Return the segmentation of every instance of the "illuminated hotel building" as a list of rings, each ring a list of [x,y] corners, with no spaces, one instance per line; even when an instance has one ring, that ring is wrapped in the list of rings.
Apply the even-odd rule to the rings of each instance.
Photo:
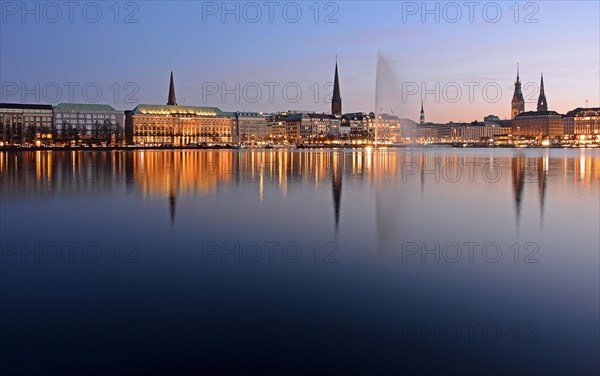
[[[229,143],[236,141],[231,136],[236,134],[235,125],[235,114],[223,112],[217,108],[213,107],[138,105],[135,109],[127,113],[126,126],[126,143],[132,145],[176,146],[195,145],[202,143]]]
[[[177,106],[172,72],[167,105],[150,105],[142,104],[126,113],[125,140],[128,145],[176,146],[197,145],[203,143],[228,143],[237,142],[236,113],[224,112],[215,107]]]
[[[594,108],[578,108],[568,112],[563,119],[564,121],[565,135],[585,135],[589,136],[594,135],[600,135],[600,107]]]

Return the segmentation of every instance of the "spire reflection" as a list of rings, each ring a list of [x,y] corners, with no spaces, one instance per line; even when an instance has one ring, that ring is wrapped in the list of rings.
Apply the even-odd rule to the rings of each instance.
[[[375,229],[377,238],[382,248],[398,235],[400,219],[406,212],[401,211],[402,200],[411,200],[420,195],[420,208],[441,197],[447,203],[438,210],[452,210],[460,202],[454,202],[453,189],[472,190],[473,200],[486,199],[487,195],[480,193],[505,189],[507,180],[511,179],[514,213],[517,228],[522,221],[524,207],[537,208],[542,225],[546,215],[549,185],[575,184],[585,191],[597,192],[600,179],[600,158],[595,150],[565,150],[552,157],[554,150],[531,151],[531,156],[521,153],[517,155],[494,154],[492,161],[503,169],[510,169],[512,173],[499,175],[501,180],[492,185],[482,179],[482,167],[491,160],[486,153],[457,153],[449,149],[444,151],[379,149],[375,152],[365,149],[292,151],[286,150],[231,151],[227,150],[155,150],[111,152],[58,151],[0,152],[0,197],[3,201],[25,197],[30,200],[49,199],[68,199],[84,196],[109,196],[120,192],[166,203],[170,227],[175,226],[183,198],[198,196],[215,196],[225,191],[229,194],[242,194],[244,190],[253,190],[257,204],[276,198],[270,193],[279,192],[278,199],[295,197],[299,194],[320,194],[320,186],[326,186],[333,200],[333,214],[335,233],[340,232],[340,223],[344,220],[342,206],[342,184],[360,195],[344,201],[349,205],[375,205]],[[464,166],[478,161],[474,181],[469,182],[465,167],[462,180],[453,183],[437,178],[443,165]],[[526,187],[537,190],[538,200],[526,201]]]

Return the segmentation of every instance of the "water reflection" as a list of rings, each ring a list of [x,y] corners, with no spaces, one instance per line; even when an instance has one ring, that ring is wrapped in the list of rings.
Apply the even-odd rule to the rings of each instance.
[[[283,197],[287,196],[290,185],[311,186],[316,190],[324,186],[332,187],[333,227],[338,232],[342,207],[342,186],[345,178],[374,189],[376,217],[379,241],[384,245],[395,227],[395,218],[400,215],[399,198],[410,193],[414,181],[418,179],[421,201],[430,199],[427,186],[461,185],[467,189],[498,190],[510,175],[514,201],[514,212],[517,228],[520,222],[523,203],[527,195],[526,186],[535,184],[537,188],[539,219],[542,224],[549,185],[556,184],[576,185],[587,190],[597,189],[600,172],[600,159],[597,151],[545,150],[495,152],[491,160],[488,151],[458,152],[451,150],[395,150],[361,151],[325,150],[309,152],[273,151],[238,152],[230,151],[43,152],[0,153],[0,186],[3,199],[22,197],[59,197],[109,194],[116,190],[132,191],[143,197],[168,200],[170,223],[175,225],[178,197],[202,194],[217,195],[221,187],[243,184],[256,186],[259,202],[265,201],[265,189],[277,191]]]
[[[326,363],[360,374],[416,374],[414,368],[439,360],[427,374],[442,374],[452,367],[460,367],[454,374],[481,374],[481,368],[492,374],[598,374],[598,215],[600,171],[600,151],[559,150],[449,149],[262,151],[188,151],[54,152],[0,153],[0,206],[2,238],[0,325],[13,329],[2,351],[13,370],[32,364],[30,352],[49,355],[37,362],[40,370],[50,365],[66,371],[76,358],[87,364],[103,364],[123,354],[124,364],[146,364],[150,372],[170,362],[220,366],[237,362],[246,369],[258,364],[271,366],[275,358],[313,374]],[[287,323],[303,323],[311,339],[315,326],[322,338],[293,342],[270,336]],[[466,333],[491,325],[504,331],[500,342],[476,340],[471,342]],[[265,244],[293,244],[304,251],[298,262],[284,258],[281,245],[271,259]],[[70,323],[83,321],[82,336],[68,331],[54,340],[54,323]],[[85,331],[87,321],[117,333],[114,343],[99,333]],[[504,252],[498,262],[484,251],[484,244],[497,244]],[[476,244],[473,261],[467,247],[455,263],[456,245]],[[444,337],[458,322],[464,341]],[[44,332],[27,342],[27,328],[40,326]],[[513,335],[524,333],[527,340],[534,326],[536,343],[526,343]],[[128,263],[132,244],[136,245],[136,262]],[[245,327],[267,331],[267,337],[250,332]],[[257,245],[262,246],[264,256],[255,261]],[[94,261],[96,246],[103,250],[101,260]],[[406,254],[404,244],[413,244],[415,253]],[[324,262],[334,248],[336,262]],[[121,332],[121,323],[135,327]],[[67,249],[75,249],[73,262]],[[306,359],[318,359],[307,367]]]

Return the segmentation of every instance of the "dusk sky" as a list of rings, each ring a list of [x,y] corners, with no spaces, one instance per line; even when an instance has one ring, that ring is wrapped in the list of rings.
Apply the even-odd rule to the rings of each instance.
[[[344,112],[371,111],[375,110],[377,56],[382,56],[389,64],[382,81],[393,90],[380,90],[382,109],[418,121],[421,98],[425,101],[427,120],[436,122],[480,120],[489,113],[510,118],[510,102],[518,62],[527,110],[535,110],[540,73],[544,73],[545,88],[550,110],[564,113],[577,107],[600,106],[600,10],[598,1],[543,1],[518,3],[519,14],[513,2],[474,2],[472,23],[466,3],[428,2],[426,6],[434,11],[422,20],[423,2],[382,1],[378,2],[355,1],[319,2],[316,8],[313,1],[282,2],[273,8],[273,23],[269,19],[269,7],[262,2],[228,2],[226,6],[234,11],[222,21],[223,2],[179,1],[120,2],[117,10],[113,2],[77,3],[70,23],[68,7],[61,2],[2,2],[0,25],[0,75],[2,102],[54,103],[70,101],[68,85],[73,85],[74,101],[105,103],[122,110],[134,108],[137,103],[163,104],[167,101],[169,71],[174,70],[177,99],[180,105],[215,106],[225,111],[265,111],[306,110],[330,112],[329,94],[337,55]],[[222,97],[221,86],[226,86],[232,93]],[[87,97],[82,94],[84,85],[89,90]],[[102,92],[98,99],[94,92],[98,87]],[[430,90],[423,96],[421,85]],[[469,87],[473,88],[472,102],[469,97]],[[259,99],[256,87],[262,88]],[[273,88],[271,101],[268,87]]]

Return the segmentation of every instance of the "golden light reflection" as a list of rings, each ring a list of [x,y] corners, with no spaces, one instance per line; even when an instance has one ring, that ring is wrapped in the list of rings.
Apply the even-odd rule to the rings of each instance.
[[[427,184],[445,184],[444,165],[463,165],[463,183],[469,183],[466,166],[476,164],[474,175],[475,183],[486,189],[482,180],[482,165],[492,162],[504,169],[501,178],[508,190],[511,180],[517,216],[527,195],[525,187],[528,181],[536,182],[541,209],[548,199],[545,194],[553,184],[562,184],[565,179],[588,190],[597,190],[600,182],[600,156],[596,150],[568,150],[569,156],[553,157],[550,151],[534,156],[495,154],[492,160],[488,154],[458,153],[451,149],[438,151],[422,150],[336,150],[324,149],[311,151],[269,150],[243,151],[217,150],[159,150],[98,152],[67,151],[0,152],[0,193],[3,197],[27,194],[38,195],[53,195],[64,197],[112,192],[116,189],[139,192],[141,196],[150,199],[167,199],[172,207],[173,218],[178,199],[182,196],[214,195],[224,186],[243,184],[245,189],[255,189],[257,201],[270,200],[269,192],[278,192],[284,198],[308,190],[334,190],[334,200],[341,200],[342,184],[363,185],[396,189],[403,183],[420,185],[423,199],[427,198],[423,190]],[[338,201],[335,206],[337,212],[341,209]]]

